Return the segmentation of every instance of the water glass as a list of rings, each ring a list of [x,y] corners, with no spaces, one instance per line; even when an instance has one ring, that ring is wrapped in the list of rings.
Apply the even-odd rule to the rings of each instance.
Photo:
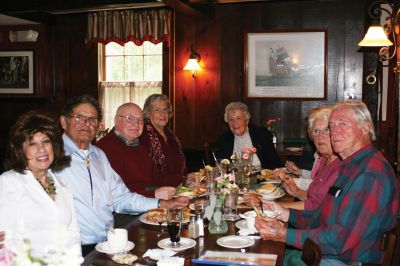
[[[218,168],[214,167],[209,169],[208,170],[207,168],[205,172],[207,185],[207,191],[210,193],[214,191],[215,189],[215,178],[219,176],[220,172]]]
[[[182,226],[183,218],[183,214],[181,209],[173,208],[167,210],[167,217],[166,215],[168,232],[170,237],[170,247],[174,248],[180,246],[179,241],[180,243],[180,238]]]
[[[209,201],[208,196],[199,196],[201,197],[196,197],[194,200],[194,204],[195,212],[196,216],[199,215],[203,216],[205,207],[209,204]]]
[[[224,214],[223,216],[225,220],[229,220],[233,221],[239,218],[239,217],[237,214],[237,205],[239,192],[237,191],[231,191],[230,193],[225,195],[224,204]]]

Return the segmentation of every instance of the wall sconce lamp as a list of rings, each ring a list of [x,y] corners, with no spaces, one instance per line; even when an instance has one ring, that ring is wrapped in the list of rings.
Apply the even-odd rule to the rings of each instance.
[[[390,60],[394,58],[396,54],[397,50],[397,40],[399,33],[399,26],[400,8],[394,14],[394,5],[386,1],[373,1],[369,7],[369,16],[374,20],[368,30],[364,38],[358,45],[365,47],[382,47],[379,52],[379,58],[381,62]],[[379,22],[381,16],[383,12],[387,13],[388,17],[386,18],[383,27]],[[399,73],[400,71],[400,62],[397,62],[397,66],[394,68],[394,72]],[[391,55],[388,47],[394,45],[394,49]],[[387,5],[391,8],[389,9],[381,6],[382,4]],[[387,37],[392,36],[393,42]]]
[[[183,69],[186,70],[192,71],[192,76],[194,79],[196,75],[196,71],[197,71],[202,69],[199,64],[199,63],[201,59],[200,54],[195,50],[193,44],[191,47],[191,54],[186,64]]]

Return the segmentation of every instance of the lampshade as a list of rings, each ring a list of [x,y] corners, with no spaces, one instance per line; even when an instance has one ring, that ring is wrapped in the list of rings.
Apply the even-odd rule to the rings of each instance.
[[[201,68],[198,63],[197,60],[198,59],[193,58],[189,58],[186,64],[183,69],[185,70],[196,71],[201,70]]]
[[[387,37],[382,26],[370,26],[365,36],[362,41],[357,45],[362,46],[371,46],[369,47],[378,46],[376,47],[385,46],[390,46],[394,44],[387,38]]]

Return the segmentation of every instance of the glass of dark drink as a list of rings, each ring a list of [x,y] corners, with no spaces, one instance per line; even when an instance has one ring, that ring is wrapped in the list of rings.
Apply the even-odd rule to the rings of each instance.
[[[171,243],[170,244],[171,247],[178,247],[180,246],[179,241],[180,243],[181,228],[182,230],[183,215],[182,210],[176,208],[172,208],[167,210],[167,225],[168,231],[170,238]]]

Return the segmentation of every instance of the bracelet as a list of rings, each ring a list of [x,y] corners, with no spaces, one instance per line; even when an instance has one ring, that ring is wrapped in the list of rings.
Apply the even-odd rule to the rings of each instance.
[[[157,207],[158,206],[157,208],[160,208],[160,201],[162,200],[158,199]]]

